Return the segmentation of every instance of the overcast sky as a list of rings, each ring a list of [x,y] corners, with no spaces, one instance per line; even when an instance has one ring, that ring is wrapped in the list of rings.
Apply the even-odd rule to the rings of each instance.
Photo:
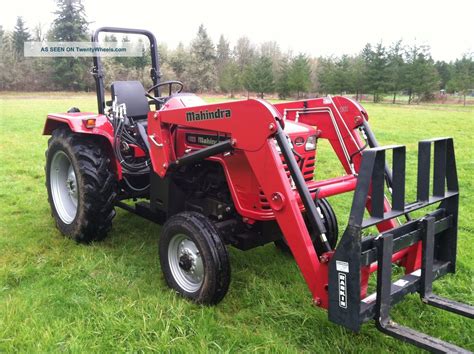
[[[386,45],[401,38],[407,43],[427,44],[431,46],[434,59],[450,61],[465,53],[474,51],[474,0],[399,0],[395,1],[373,0],[304,1],[300,0],[287,1],[237,0],[232,1],[190,0],[83,0],[91,29],[101,26],[117,26],[149,29],[155,34],[160,42],[164,42],[173,48],[181,41],[187,44],[195,36],[198,27],[202,22],[215,42],[222,33],[232,44],[241,36],[246,35],[255,43],[272,40],[277,41],[283,50],[291,50],[295,53],[304,52],[314,56],[353,54],[359,52],[366,42],[375,43],[381,41]],[[9,31],[14,27],[16,16],[23,16],[30,30],[40,22],[46,30],[54,17],[55,0],[1,1],[0,7],[0,24]]]

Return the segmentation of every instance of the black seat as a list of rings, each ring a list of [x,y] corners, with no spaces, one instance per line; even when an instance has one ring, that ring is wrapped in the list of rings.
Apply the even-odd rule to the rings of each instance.
[[[149,107],[148,100],[145,96],[145,90],[142,84],[138,81],[116,81],[111,84],[111,88],[112,100],[117,99],[117,104],[125,103],[126,106],[127,116],[136,119],[146,119],[149,111]]]

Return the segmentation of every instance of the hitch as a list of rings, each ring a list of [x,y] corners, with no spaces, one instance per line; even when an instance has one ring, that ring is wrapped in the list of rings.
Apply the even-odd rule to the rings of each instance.
[[[420,141],[419,145],[417,201],[405,204],[405,186],[406,154],[404,146],[375,147],[364,152],[353,201],[348,225],[329,265],[329,319],[357,332],[363,323],[374,319],[379,330],[386,334],[434,352],[466,352],[464,349],[395,323],[389,317],[391,307],[410,293],[418,292],[424,303],[471,318],[474,313],[474,307],[434,295],[432,291],[432,282],[446,273],[455,273],[459,193],[453,142],[450,137]],[[439,208],[420,219],[414,219],[378,235],[362,237],[362,230],[437,203]],[[385,192],[384,185],[386,167],[385,154],[389,150],[393,151],[392,207],[391,211],[384,211]],[[366,288],[369,274],[377,269],[377,283],[376,292],[368,296],[361,290]],[[405,267],[406,275],[392,283],[392,265],[393,261],[401,261]],[[434,144],[433,192],[430,196],[430,177],[431,153]],[[371,201],[370,217],[364,220],[364,210],[369,197]],[[416,261],[407,264],[406,260],[410,257]]]

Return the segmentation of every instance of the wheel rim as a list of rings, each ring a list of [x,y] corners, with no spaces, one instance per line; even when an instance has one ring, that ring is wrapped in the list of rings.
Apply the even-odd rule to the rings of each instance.
[[[204,277],[204,267],[201,255],[195,243],[187,236],[183,234],[177,234],[171,238],[168,248],[168,260],[172,275],[179,286],[188,293],[196,292],[202,285]]]
[[[78,200],[78,195],[77,178],[70,160],[68,156],[62,151],[57,151],[54,155],[52,159],[50,171],[50,185],[53,202],[57,213],[61,220],[66,224],[71,224],[77,214]]]

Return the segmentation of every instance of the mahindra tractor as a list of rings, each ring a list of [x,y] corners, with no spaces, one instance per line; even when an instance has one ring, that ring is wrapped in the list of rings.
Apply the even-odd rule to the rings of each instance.
[[[145,90],[140,81],[115,81],[107,89],[111,99],[107,99],[100,55],[94,56],[92,73],[96,84],[98,112],[83,112],[75,106],[66,113],[48,114],[43,135],[51,135],[46,153],[46,184],[53,217],[60,232],[78,242],[87,243],[104,239],[111,228],[116,208],[120,208],[162,225],[159,241],[159,259],[166,284],[181,295],[200,304],[218,304],[229,290],[231,272],[227,246],[247,250],[273,242],[279,248],[293,256],[308,286],[314,305],[328,310],[329,320],[357,332],[365,321],[374,320],[378,329],[387,334],[431,351],[446,352],[463,352],[462,348],[395,323],[390,318],[390,308],[411,293],[418,293],[424,303],[473,319],[473,307],[438,296],[432,292],[432,281],[456,270],[456,253],[459,194],[453,141],[450,137],[419,141],[416,201],[405,202],[406,146],[379,146],[369,125],[367,111],[357,102],[345,97],[325,97],[273,104],[261,99],[251,99],[213,104],[207,104],[195,94],[183,92],[184,83],[177,81],[161,81],[156,38],[146,30],[106,27],[96,30],[92,37],[92,45],[98,45],[100,33],[137,34],[147,36],[150,45],[152,86]],[[345,172],[344,176],[322,180],[315,179],[317,145],[322,138],[329,142]],[[336,216],[327,198],[343,193],[353,193],[348,224],[340,236]],[[405,274],[396,280],[392,279],[392,264],[402,268]],[[369,276],[376,271],[375,293],[368,293]],[[415,211],[430,206],[422,218],[413,217]]]

